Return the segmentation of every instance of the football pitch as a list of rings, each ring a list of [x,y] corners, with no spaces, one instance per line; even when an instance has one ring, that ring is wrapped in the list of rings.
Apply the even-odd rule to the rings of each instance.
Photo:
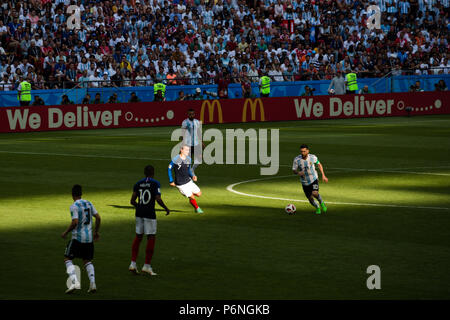
[[[450,116],[417,117],[257,123],[229,125],[206,125],[205,128],[280,128],[280,168],[276,176],[260,176],[260,165],[201,165],[196,171],[203,195],[197,200],[205,214],[196,214],[186,199],[168,185],[167,168],[174,143],[169,139],[174,127],[47,132],[0,135],[0,299],[354,299],[450,299],[450,266]],[[68,240],[59,237],[70,223],[71,187],[76,183],[83,185],[83,197],[95,205],[102,218],[99,241],[95,243],[94,262],[98,292],[92,295],[87,294],[88,280],[80,259],[75,261],[82,271],[81,291],[69,296],[64,294],[67,276],[62,257]],[[135,227],[134,210],[129,204],[134,183],[143,177],[143,167],[148,164],[155,165],[155,178],[161,182],[162,199],[172,211],[169,216],[157,205],[158,231],[152,265],[158,276],[133,276],[128,270]],[[320,193],[329,207],[326,213],[317,216],[304,195],[298,178],[292,174],[292,162],[303,142],[309,145],[311,153],[317,155],[329,180],[328,185],[320,180]],[[370,265],[379,265],[381,272],[381,290],[369,290],[366,285]],[[296,215],[286,215],[283,207],[292,202],[297,208]],[[137,266],[142,267],[145,253],[142,242]]]

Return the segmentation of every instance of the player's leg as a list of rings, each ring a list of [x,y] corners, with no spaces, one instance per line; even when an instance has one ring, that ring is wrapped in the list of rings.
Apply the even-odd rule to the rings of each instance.
[[[90,293],[95,293],[96,291],[95,274],[94,266],[92,262],[94,255],[94,246],[93,242],[89,243],[82,243],[81,246],[81,257],[83,260],[84,265],[90,282],[90,285],[88,291]]]
[[[319,183],[317,179],[313,184],[313,190],[312,194],[314,198],[318,200],[323,212],[326,212],[327,210],[327,208],[320,194],[319,193]]]
[[[316,208],[316,214],[320,214],[321,212],[320,207],[318,203],[317,204],[313,195],[313,184],[306,186],[303,185],[303,189],[306,197],[309,201],[311,205],[315,208]]]
[[[327,208],[321,196],[318,191],[313,191],[312,196],[313,194],[313,197],[319,201],[320,205],[320,208],[321,206],[323,212],[326,212],[327,210]]]
[[[199,145],[191,147],[191,159],[193,160],[193,164],[192,169],[195,175],[195,170],[200,164],[202,160],[202,147],[199,143]]]
[[[200,197],[202,194],[200,189],[195,183],[191,181],[190,190],[192,192],[192,196],[190,197],[190,201],[194,208],[196,213],[203,213],[203,211],[198,205],[196,201],[195,197]]]
[[[140,243],[141,243],[144,231],[144,218],[138,217],[136,217],[136,234],[132,244],[132,251],[131,262],[128,270],[136,274],[138,273],[136,263],[139,251]]]
[[[80,281],[77,277],[75,269],[75,267],[72,262],[72,261],[75,257],[75,253],[77,244],[78,242],[74,239],[70,240],[66,248],[66,250],[64,256],[64,261],[66,268],[66,272],[69,276],[70,281],[70,285],[68,289],[67,288],[66,293],[71,293],[75,290],[77,290],[81,288]]]
[[[156,234],[157,224],[156,219],[144,219],[145,221],[145,226],[144,231],[147,236],[146,254],[145,259],[145,263],[142,269],[143,274],[144,273],[148,273],[150,275],[157,275],[153,270],[151,266],[151,262],[154,252],[155,242],[156,238]]]

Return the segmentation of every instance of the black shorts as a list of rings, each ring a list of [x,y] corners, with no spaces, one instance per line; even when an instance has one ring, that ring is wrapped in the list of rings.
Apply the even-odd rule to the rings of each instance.
[[[265,94],[261,93],[261,97],[269,97],[270,93]]]
[[[77,240],[73,239],[71,240],[70,240],[66,247],[65,254],[64,252],[64,257],[71,259],[71,260],[75,258],[80,258],[84,260],[92,260],[94,255],[94,246],[93,242],[89,243],[82,243]]]
[[[309,185],[305,186],[306,185],[302,185],[303,189],[304,192],[307,198],[310,198],[312,194],[313,191],[319,191],[319,185],[318,180],[315,180],[314,182]]]

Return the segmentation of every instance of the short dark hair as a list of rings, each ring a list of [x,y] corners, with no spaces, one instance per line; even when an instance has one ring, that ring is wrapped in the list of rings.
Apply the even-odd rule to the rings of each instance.
[[[144,173],[146,177],[153,177],[154,173],[154,167],[151,165],[147,165],[144,169]]]
[[[309,149],[308,145],[304,144],[303,143],[300,147],[300,149],[307,148],[305,149]]]
[[[81,197],[82,193],[82,189],[81,185],[75,184],[72,188],[72,195],[76,197]]]
[[[192,108],[188,109],[188,112],[194,112],[196,111]]]

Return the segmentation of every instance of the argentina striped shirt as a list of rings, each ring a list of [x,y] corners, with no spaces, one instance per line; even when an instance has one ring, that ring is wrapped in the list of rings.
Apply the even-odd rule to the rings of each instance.
[[[90,201],[79,199],[72,204],[70,208],[71,216],[72,220],[78,219],[78,223],[74,230],[72,230],[72,238],[82,243],[89,243],[93,242],[92,225],[92,216],[97,214],[96,209]]]
[[[304,160],[301,155],[297,156],[294,160],[293,163],[293,170],[302,171],[305,173],[305,176],[300,176],[300,180],[302,184],[303,185],[307,186],[311,184],[316,180],[318,180],[318,174],[316,170],[315,165],[320,163],[319,162],[318,157],[312,154],[308,154],[308,156]]]

